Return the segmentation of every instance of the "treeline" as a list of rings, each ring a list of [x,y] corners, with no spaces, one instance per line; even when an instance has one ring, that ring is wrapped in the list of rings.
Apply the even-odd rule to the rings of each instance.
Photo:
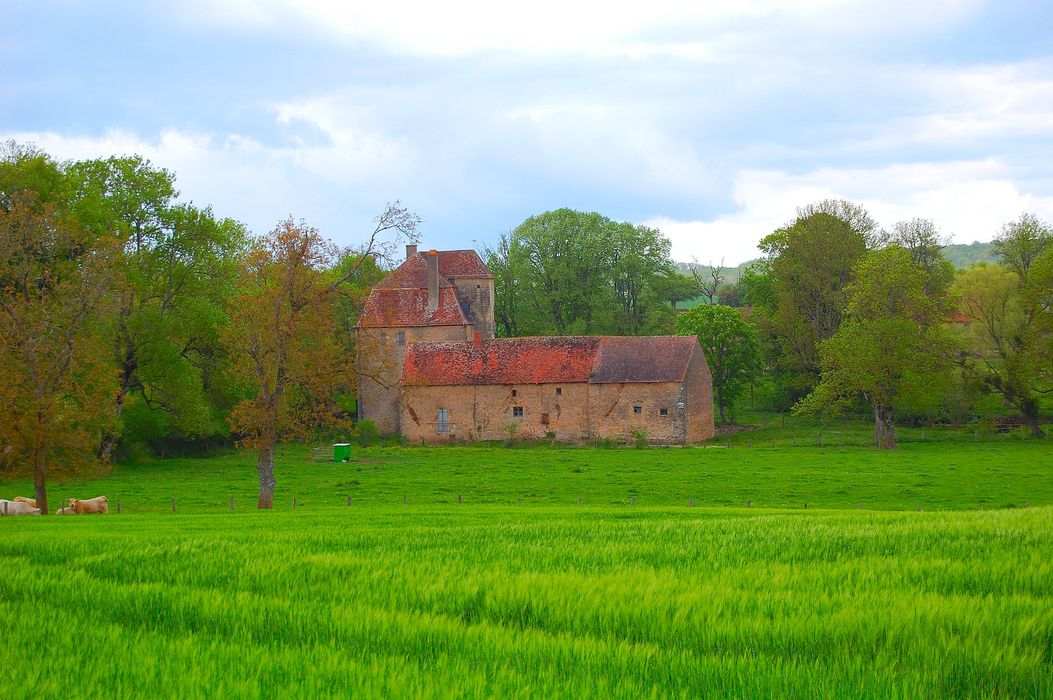
[[[668,242],[658,230],[612,220],[601,215],[562,209],[531,217],[503,237],[487,258],[496,280],[499,335],[617,334],[631,335],[674,332],[698,335],[714,377],[714,399],[722,423],[731,420],[735,403],[749,389],[762,408],[779,411],[816,412],[873,411],[877,443],[894,447],[896,419],[962,423],[1004,406],[1016,410],[1034,435],[1039,435],[1043,397],[1053,396],[1053,231],[1029,213],[1006,225],[989,246],[997,262],[983,262],[958,271],[944,253],[947,243],[932,221],[918,218],[883,229],[863,207],[843,200],[829,200],[800,209],[790,223],[766,236],[759,245],[765,255],[729,284],[721,267],[671,262]],[[676,308],[679,302],[701,297],[705,303],[685,312]]]
[[[174,174],[136,156],[58,163],[37,148],[8,141],[0,154],[0,469],[9,474],[29,474],[33,477],[38,504],[47,513],[46,477],[106,465],[122,446],[233,437],[258,452],[262,507],[268,507],[273,489],[273,447],[281,439],[304,437],[309,430],[345,423],[353,403],[353,328],[363,297],[381,276],[398,238],[414,240],[418,218],[397,203],[387,206],[359,250],[340,249],[303,223],[286,220],[266,235],[252,237],[239,222],[217,216],[208,208],[178,201]]]

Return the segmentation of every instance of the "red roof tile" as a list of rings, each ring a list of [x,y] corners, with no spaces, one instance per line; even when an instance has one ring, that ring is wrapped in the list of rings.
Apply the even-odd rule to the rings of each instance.
[[[648,382],[683,381],[694,349],[699,346],[696,336],[659,336],[619,337],[612,336],[602,338],[594,367],[591,382],[597,383]]]
[[[693,337],[593,337],[574,336],[496,339],[484,342],[478,348],[470,342],[419,343],[409,346],[404,366],[403,385],[482,385],[505,384],[661,382],[682,381],[697,340]]]
[[[451,286],[440,288],[438,309],[434,311],[427,310],[428,294],[427,289],[374,289],[367,298],[357,327],[388,327],[465,325],[469,323],[459,305],[455,291]]]
[[[427,289],[427,264],[424,256],[419,252],[410,257],[378,283],[374,289]],[[440,257],[440,273],[438,281],[440,287],[452,287],[449,281],[441,274],[441,255]]]
[[[481,258],[475,250],[450,250],[448,251],[438,251],[439,261],[439,274],[448,278],[463,277],[479,277],[492,278],[493,276]]]

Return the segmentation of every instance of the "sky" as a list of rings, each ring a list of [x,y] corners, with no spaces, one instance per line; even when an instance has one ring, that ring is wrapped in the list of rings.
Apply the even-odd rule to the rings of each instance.
[[[1,0],[0,39],[0,139],[34,143],[60,161],[137,153],[175,173],[182,200],[206,206],[262,235],[291,214],[344,246],[364,241],[387,202],[398,199],[422,218],[422,245],[431,248],[485,248],[538,212],[568,207],[659,228],[671,241],[675,260],[736,264],[758,256],[757,241],[792,219],[797,208],[829,197],[861,202],[884,227],[915,217],[929,218],[955,243],[990,239],[1025,210],[1053,222],[1053,4],[1047,0],[794,0],[599,2],[535,0],[529,3],[299,0],[155,1]]]

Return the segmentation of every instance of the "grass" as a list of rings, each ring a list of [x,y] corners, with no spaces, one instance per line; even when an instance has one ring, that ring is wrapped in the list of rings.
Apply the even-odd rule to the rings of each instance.
[[[1050,697],[1053,692],[1053,508],[975,512],[857,512],[663,508],[382,507],[301,509],[293,512],[87,518],[25,518],[0,520],[0,551],[6,566],[0,581],[0,622],[8,632],[0,657],[12,690],[36,697],[87,696],[329,696],[333,695],[607,697]]]
[[[390,505],[455,504],[459,495],[466,504],[576,505],[580,497],[585,505],[624,505],[634,498],[639,506],[684,506],[693,498],[697,506],[744,506],[749,499],[754,507],[901,509],[971,509],[1053,505],[1053,442],[1012,440],[1005,442],[957,443],[907,443],[894,452],[858,447],[731,447],[639,449],[448,447],[438,449],[414,447],[355,448],[352,463],[311,463],[308,449],[289,445],[281,452],[277,464],[276,507],[290,509],[293,497],[305,508],[345,505],[349,496],[358,505]],[[168,459],[120,466],[103,479],[52,484],[48,492],[53,506],[68,497],[108,496],[114,508],[119,497],[124,513],[170,512],[173,497],[179,512],[213,512],[228,509],[230,497],[242,509],[256,504],[256,474],[251,454],[228,453],[217,457]],[[29,481],[0,482],[0,496],[31,495]]]
[[[52,504],[67,496],[121,498],[122,516],[0,519],[0,623],[8,632],[0,657],[10,679],[5,696],[169,696],[668,697],[1052,697],[1053,677],[1053,444],[1029,440],[961,442],[909,442],[893,453],[858,447],[563,448],[549,447],[356,447],[350,464],[311,463],[307,448],[289,445],[279,454],[276,510],[256,512],[253,458],[237,453],[120,465],[103,478],[50,485]],[[28,483],[0,481],[0,495],[29,494]]]

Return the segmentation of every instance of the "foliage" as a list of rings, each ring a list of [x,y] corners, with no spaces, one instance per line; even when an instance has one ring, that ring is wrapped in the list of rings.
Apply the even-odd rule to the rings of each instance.
[[[496,294],[495,312],[499,334],[507,336],[530,335],[606,334],[639,335],[668,326],[673,310],[664,303],[670,291],[669,242],[656,229],[615,222],[599,214],[560,209],[528,218],[487,253],[487,263],[495,277]]]
[[[760,245],[766,256],[763,286],[755,279],[753,292],[765,294],[761,305],[768,313],[760,322],[773,338],[769,363],[780,371],[791,395],[800,396],[810,391],[818,380],[820,362],[818,345],[833,336],[840,324],[846,300],[846,287],[852,281],[856,264],[866,251],[868,237],[872,232],[869,218],[861,208],[848,208],[859,228],[855,228],[847,220],[823,211],[808,212],[786,228],[778,230],[763,239]]]
[[[720,305],[702,305],[682,314],[676,320],[676,332],[681,335],[696,335],[704,351],[712,377],[715,403],[722,423],[727,423],[729,412],[761,368],[758,336],[756,330],[743,316],[741,312],[731,307]]]
[[[43,513],[48,513],[47,478],[57,473],[75,473],[94,463],[96,441],[113,419],[107,403],[115,389],[111,367],[105,359],[105,337],[100,321],[109,306],[113,246],[104,241],[91,241],[80,227],[49,204],[38,203],[29,192],[15,192],[0,213],[0,447],[0,465],[6,470],[32,474],[36,502]]]
[[[963,331],[967,349],[960,362],[968,374],[1021,412],[1035,437],[1039,436],[1039,396],[1053,393],[1053,249],[1053,229],[1033,216],[1025,214],[1017,221],[1006,225],[995,244],[1003,262],[998,266],[978,265],[961,274],[955,283],[961,313],[970,321]]]
[[[370,420],[362,420],[357,422],[355,429],[355,436],[358,443],[361,447],[370,447],[376,445],[380,442],[381,436],[379,431],[374,422]]]
[[[337,425],[339,411],[332,396],[351,382],[339,345],[331,309],[334,289],[325,277],[340,255],[336,247],[321,237],[317,230],[289,218],[255,243],[242,263],[236,294],[230,308],[231,322],[226,335],[227,345],[235,356],[234,375],[253,388],[253,396],[240,402],[231,413],[231,423],[246,447],[256,451],[259,482],[258,508],[271,508],[274,485],[274,447],[281,439],[304,438],[311,429]]]
[[[949,344],[941,325],[946,313],[945,297],[933,293],[927,288],[932,278],[926,269],[913,261],[911,252],[897,244],[866,254],[858,265],[854,281],[847,289],[846,317],[832,337],[820,345],[822,376],[817,388],[795,407],[795,411],[815,411],[857,396],[863,397],[874,408],[877,443],[884,448],[895,447],[895,406],[930,404],[939,400],[945,386],[949,368]]]

